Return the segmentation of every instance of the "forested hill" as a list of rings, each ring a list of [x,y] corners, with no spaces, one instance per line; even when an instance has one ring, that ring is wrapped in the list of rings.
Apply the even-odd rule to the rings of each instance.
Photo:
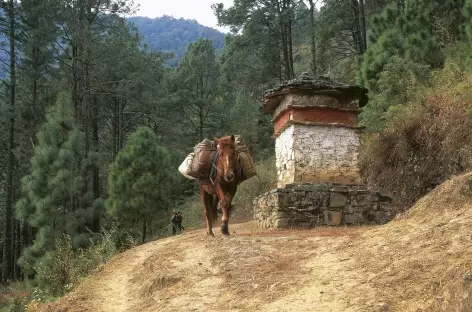
[[[177,65],[178,60],[183,56],[189,43],[193,42],[200,38],[206,38],[211,40],[216,51],[220,51],[223,47],[224,43],[224,34],[215,29],[201,25],[194,20],[180,19],[165,15],[159,18],[152,19],[145,17],[132,17],[127,20],[134,24],[143,36],[143,40],[152,50],[175,53],[176,58],[171,61],[169,65]]]
[[[174,53],[176,57],[166,63],[171,66],[177,66],[180,58],[182,58],[189,43],[194,42],[200,38],[206,38],[211,40],[217,53],[224,47],[224,34],[213,28],[201,25],[197,21],[180,18],[180,19],[165,15],[159,18],[150,18],[137,16],[129,18],[128,21],[135,25],[143,37],[143,43],[147,44],[152,50],[166,52]],[[8,63],[8,56],[6,52],[2,50],[0,52],[0,61]],[[4,35],[0,33],[0,43],[6,40]],[[2,78],[4,70],[0,70]]]

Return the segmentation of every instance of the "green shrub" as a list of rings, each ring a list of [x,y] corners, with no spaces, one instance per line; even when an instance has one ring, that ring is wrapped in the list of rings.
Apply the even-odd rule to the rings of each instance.
[[[16,282],[11,284],[6,288],[0,290],[0,312],[22,312],[26,311],[27,304],[31,301],[32,295],[28,288],[26,283]]]
[[[472,74],[471,70],[465,70],[457,64],[468,64],[462,56],[458,53],[447,60],[443,69],[434,73],[432,77],[432,87],[426,89],[418,87],[410,98],[415,99],[408,103],[391,106],[385,115],[385,128],[381,133],[365,135],[363,139],[361,158],[361,170],[367,182],[378,185],[387,192],[395,192],[394,198],[398,209],[402,210],[407,208],[433,188],[453,175],[472,170],[472,132],[468,129],[472,129]]]
[[[368,132],[376,132],[385,129],[385,124],[389,119],[389,109],[399,105],[408,105],[409,102],[421,95],[421,90],[429,85],[430,77],[429,68],[401,58],[394,55],[385,65],[376,82],[378,92],[374,91],[370,97],[369,101],[360,116],[361,125],[366,126]]]
[[[113,226],[111,230],[96,234],[101,238],[94,240],[91,239],[90,248],[74,250],[70,235],[64,235],[62,239],[57,239],[55,243],[55,248],[54,252],[47,252],[46,257],[35,266],[36,275],[35,280],[37,288],[41,290],[41,296],[50,296],[54,297],[62,295],[69,291],[79,283],[84,278],[101,265],[107,262],[107,260],[119,251],[117,247],[118,240],[122,237]]]

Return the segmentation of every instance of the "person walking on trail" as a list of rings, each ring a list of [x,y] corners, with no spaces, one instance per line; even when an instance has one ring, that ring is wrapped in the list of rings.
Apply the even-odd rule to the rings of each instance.
[[[177,231],[178,225],[178,215],[176,211],[174,209],[174,212],[171,218],[172,230],[172,234],[175,235]]]
[[[177,221],[178,229],[181,231],[185,230],[184,229],[183,225],[182,227],[182,223],[183,217],[181,211],[178,211],[177,217]]]

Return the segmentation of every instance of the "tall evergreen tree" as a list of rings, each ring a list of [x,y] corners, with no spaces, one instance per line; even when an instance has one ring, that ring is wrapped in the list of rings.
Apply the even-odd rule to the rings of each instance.
[[[424,64],[436,68],[444,62],[444,47],[452,42],[459,40],[464,37],[464,29],[466,16],[462,13],[465,4],[464,0],[445,1],[436,0],[432,1],[414,0],[407,0],[403,3],[396,2],[385,8],[382,13],[373,18],[370,39],[371,45],[367,51],[361,70],[361,82],[370,88],[374,88],[379,75],[392,56],[396,55],[419,64]]]
[[[191,130],[191,134],[196,139],[203,140],[208,130],[212,127],[211,118],[214,108],[214,101],[218,91],[219,66],[216,60],[215,51],[211,41],[208,39],[200,39],[193,43],[189,44],[186,52],[175,74],[174,87],[179,98],[180,105],[187,119],[186,123]]]
[[[216,4],[213,7],[218,19],[220,25],[226,25],[231,27],[235,34],[240,30],[247,32],[260,39],[267,35],[270,36],[271,43],[276,43],[276,47],[275,51],[280,58],[280,77],[286,80],[290,80],[294,77],[293,54],[293,26],[295,18],[295,11],[299,1],[285,0],[268,1],[254,0],[249,1],[236,1],[233,6],[226,9],[222,3]],[[259,32],[250,31],[252,29],[259,29]]]
[[[38,142],[31,160],[31,172],[21,179],[22,186],[21,197],[17,204],[17,214],[20,219],[26,219],[29,225],[34,228],[37,234],[31,246],[24,249],[20,262],[27,274],[32,274],[34,266],[43,259],[45,252],[54,248],[54,241],[64,233],[70,235],[75,247],[87,246],[89,236],[85,230],[85,226],[90,223],[92,207],[86,205],[90,200],[90,194],[83,193],[83,186],[85,182],[82,169],[76,166],[79,159],[84,159],[84,152],[82,147],[84,136],[75,123],[70,95],[66,93],[59,93],[56,105],[49,110],[46,116],[46,120],[37,136]]]
[[[118,221],[121,226],[128,229],[141,225],[142,229],[142,243],[146,240],[148,229],[170,206],[172,195],[175,173],[168,150],[160,145],[158,139],[151,129],[142,126],[130,136],[126,145],[109,168],[108,183],[109,198],[105,201],[108,214]]]
[[[371,33],[369,39],[370,45],[364,55],[360,70],[359,77],[359,82],[374,92],[378,91],[378,79],[380,74],[384,68],[389,62],[392,57],[397,56],[403,57],[405,53],[405,46],[403,38],[403,32],[401,26],[404,20],[403,12],[398,10],[393,5],[384,9],[382,13],[374,17],[372,21]]]
[[[44,118],[45,107],[51,102],[58,89],[56,81],[58,71],[55,67],[57,52],[55,44],[57,34],[56,15],[59,1],[22,0],[20,5],[21,13],[21,32],[20,43],[22,59],[18,67],[18,103],[17,142],[16,155],[19,166],[16,174],[18,178],[26,175],[29,170],[29,161],[33,155],[32,147],[36,143],[36,134]],[[33,232],[26,220],[19,220],[18,230],[21,230],[20,237],[16,243],[16,259],[18,259],[23,248],[30,244],[33,238]]]
[[[465,17],[463,13],[463,9],[465,4],[465,0],[456,0],[446,1],[436,0],[432,1],[418,0],[405,0],[404,7],[400,12],[405,17],[401,20],[402,32],[404,36],[405,57],[418,63],[436,67],[441,66],[444,59],[444,47],[452,42],[456,42],[464,37],[463,28],[465,24]]]
[[[97,160],[98,140],[98,101],[92,91],[99,85],[105,83],[101,78],[94,79],[94,72],[107,57],[106,54],[97,54],[98,49],[97,44],[101,42],[97,37],[110,31],[113,24],[108,23],[106,14],[124,14],[132,11],[134,2],[117,0],[106,1],[94,0],[88,1],[74,0],[61,1],[62,6],[59,12],[59,22],[65,27],[61,27],[60,40],[59,44],[67,57],[64,59],[63,74],[68,88],[71,93],[75,117],[80,128],[84,133],[85,137],[84,146],[85,156],[90,160]],[[84,193],[92,188],[92,201],[99,198],[100,194],[99,185],[99,170],[97,161],[90,162],[85,173],[86,178],[84,186]],[[91,226],[94,231],[98,231],[100,226],[100,211],[96,210]],[[78,160],[77,166],[82,167],[82,161]]]
[[[16,40],[17,34],[16,30],[17,26],[17,3],[13,0],[9,0],[7,5],[5,6],[7,14],[7,27],[9,43],[9,74],[8,85],[9,119],[7,161],[6,184],[5,182],[6,194],[5,217],[3,252],[2,279],[5,282],[13,277],[14,268],[13,227],[14,187],[14,179],[15,161],[14,150],[16,146],[15,137],[16,103],[17,90],[16,87],[17,80],[16,71],[16,66],[17,62],[16,58],[17,48]]]

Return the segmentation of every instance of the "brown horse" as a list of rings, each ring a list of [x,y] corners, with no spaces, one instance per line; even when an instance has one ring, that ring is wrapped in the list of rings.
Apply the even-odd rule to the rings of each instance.
[[[237,190],[237,187],[242,176],[242,172],[236,148],[234,135],[219,138],[215,138],[217,148],[215,161],[212,165],[216,173],[215,178],[205,179],[199,179],[200,190],[207,226],[207,235],[214,236],[212,228],[217,219],[217,208],[218,202],[221,202],[222,219],[221,232],[225,235],[229,235],[229,230],[228,226],[230,209],[232,200]]]

